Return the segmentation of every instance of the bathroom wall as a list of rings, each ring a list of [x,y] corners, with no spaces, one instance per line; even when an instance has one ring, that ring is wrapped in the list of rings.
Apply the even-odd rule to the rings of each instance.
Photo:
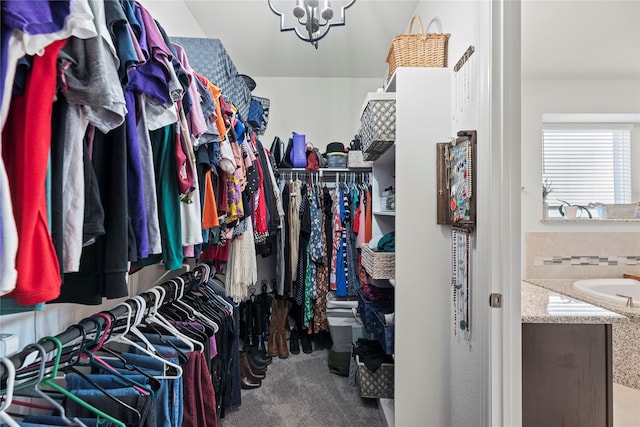
[[[640,274],[640,232],[526,232],[525,237],[525,279],[575,279],[605,277],[621,277],[625,273],[631,273]]]

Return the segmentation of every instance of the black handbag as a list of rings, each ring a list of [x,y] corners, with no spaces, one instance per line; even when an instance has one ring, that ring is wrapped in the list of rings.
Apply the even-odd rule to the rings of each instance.
[[[277,135],[273,140],[273,141],[269,150],[274,160],[276,166],[279,166],[282,160],[284,153],[284,144],[280,138]]]
[[[281,168],[293,168],[293,164],[291,160],[291,153],[293,149],[293,138],[289,138],[284,154],[282,158],[278,167]]]

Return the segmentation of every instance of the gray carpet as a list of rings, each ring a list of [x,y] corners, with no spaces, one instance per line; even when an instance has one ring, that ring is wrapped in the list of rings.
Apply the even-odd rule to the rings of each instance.
[[[375,400],[360,398],[357,388],[350,387],[348,378],[332,374],[327,367],[328,350],[317,350],[309,354],[290,355],[287,359],[274,358],[267,371],[267,375],[260,388],[242,391],[242,403],[239,409],[227,411],[225,417],[221,421],[221,427],[247,427],[251,426],[270,427],[296,427],[300,426],[317,427],[374,427],[383,426]]]

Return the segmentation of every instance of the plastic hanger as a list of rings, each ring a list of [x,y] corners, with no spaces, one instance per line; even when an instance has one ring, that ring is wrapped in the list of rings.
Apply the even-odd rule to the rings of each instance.
[[[43,399],[52,405],[52,410],[57,410],[61,419],[66,425],[75,426],[87,426],[77,419],[70,420],[66,417],[64,407],[56,400],[42,390],[38,388],[38,384],[40,384],[44,378],[46,363],[46,351],[42,345],[38,343],[28,345],[25,349],[28,350],[33,349],[38,351],[40,362],[38,365],[38,376],[36,380],[27,382],[22,384],[21,388],[31,384],[32,388],[27,390],[26,388],[21,390],[21,393],[27,396],[39,398]]]
[[[0,402],[0,419],[4,422],[10,427],[19,427],[19,424],[10,416],[5,412],[6,410],[11,404],[13,397],[13,393],[15,382],[15,367],[9,358],[3,357],[0,361],[5,367],[7,372],[7,380],[5,392],[5,397],[3,402]]]
[[[150,374],[146,371],[133,364],[129,363],[121,354],[116,351],[109,348],[103,346],[100,351],[104,352],[112,356],[123,364],[121,366],[131,372],[135,372],[146,377],[152,390],[156,392],[161,388],[161,384],[157,378]]]
[[[74,374],[79,376],[100,392],[119,406],[124,408],[129,411],[135,414],[135,419],[134,423],[138,424],[141,419],[141,415],[139,411],[111,394],[109,391],[96,383],[86,375],[77,369],[73,366],[67,366],[66,369],[71,370]]]
[[[183,307],[188,311],[190,311],[192,315],[195,319],[200,321],[204,323],[213,329],[214,333],[217,333],[219,329],[218,325],[209,318],[198,311],[194,309],[194,307],[190,306],[183,301],[185,284],[182,278],[179,277],[174,279],[174,283],[176,284],[176,294],[174,300],[175,303]]]
[[[43,378],[37,385],[46,385],[61,393],[67,398],[72,400],[99,417],[103,418],[120,427],[127,427],[124,423],[118,420],[89,404],[71,393],[66,389],[53,381],[57,377],[61,354],[62,352],[62,344],[59,339],[53,336],[48,336],[39,340],[38,344],[48,340],[53,342],[56,346],[56,353],[53,368],[51,374],[47,377]],[[79,425],[84,425],[80,423]]]
[[[181,366],[161,357],[153,346],[135,326],[140,323],[132,324],[132,307],[127,302],[121,303],[127,310],[127,321],[124,332],[114,335],[113,332],[109,342],[121,342],[133,346],[145,355],[161,362],[165,368],[162,376],[155,376],[159,379],[176,379],[181,377],[183,371]],[[144,314],[144,309],[143,304],[146,305],[143,298],[134,297],[130,300],[139,305],[135,316],[141,318]],[[132,340],[127,337],[128,333],[132,333],[144,343],[148,347],[143,347],[137,342]],[[173,368],[170,370],[167,368]]]
[[[86,319],[94,322],[98,331],[96,335],[98,342],[92,349],[88,349],[88,345],[84,344],[84,330],[82,327],[83,337],[83,344],[80,350],[80,357],[89,360],[89,365],[99,369],[117,377],[125,384],[130,386],[143,395],[153,395],[152,390],[145,385],[132,380],[118,371],[105,360],[94,354],[97,351],[101,349],[107,336],[107,332],[111,329],[111,318],[103,313],[98,313],[93,316]],[[96,317],[104,318],[106,322],[104,332],[101,331],[101,326]],[[91,381],[86,379],[99,389],[101,389]],[[74,362],[68,368],[73,368]],[[123,403],[123,406],[129,406]],[[77,370],[73,369],[76,374]],[[79,325],[73,325],[75,326],[79,327]]]
[[[191,349],[188,351],[194,351],[197,346],[198,351],[203,352],[204,350],[204,345],[196,340],[190,338],[183,334],[166,320],[162,315],[158,313],[158,308],[162,303],[167,292],[161,287],[153,287],[147,291],[155,295],[154,307],[150,308],[149,313],[145,319],[145,323],[154,323],[163,327],[171,334],[185,342],[185,344]]]
[[[173,301],[168,305],[177,305],[183,308],[189,313],[189,321],[194,322],[198,322],[205,330],[204,332],[192,325],[181,325],[178,329],[190,337],[189,333],[195,336],[197,341],[202,343],[209,340],[210,336],[214,334],[218,331],[218,326],[209,318],[198,311],[193,307],[185,303],[182,299],[184,296],[185,281],[183,277],[177,277],[169,282],[170,289],[172,284],[175,286]],[[193,277],[190,280],[201,280]]]

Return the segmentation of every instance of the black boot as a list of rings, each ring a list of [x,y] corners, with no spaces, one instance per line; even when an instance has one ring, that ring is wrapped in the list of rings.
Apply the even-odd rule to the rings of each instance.
[[[247,355],[247,359],[251,368],[252,372],[254,372],[257,376],[261,376],[266,375],[267,367],[267,363],[262,363],[259,359],[254,356],[256,355],[249,352],[245,352]]]
[[[302,351],[306,354],[312,353],[312,346],[311,335],[306,332],[308,331],[302,331],[300,335],[300,344],[302,348]]]
[[[246,351],[249,353],[250,357],[256,361],[261,365],[264,364],[264,365],[268,365],[272,363],[272,357],[268,354],[264,353],[260,350],[257,348],[250,348]]]
[[[290,349],[290,353],[295,354],[299,354],[300,350],[299,338],[298,333],[296,328],[292,328],[290,332],[289,345]]]
[[[246,302],[241,302],[238,307],[239,309],[240,328],[239,333],[239,338],[244,342],[246,341],[247,331],[247,326],[246,317],[247,307]]]
[[[259,295],[259,302],[261,306],[262,313],[263,319],[262,326],[263,324],[263,333],[261,339],[261,347],[266,355],[268,353],[265,342],[268,342],[270,334],[270,321],[272,306],[272,298],[267,292],[267,287],[265,283],[262,288],[263,293]]]
[[[244,349],[246,350],[250,348],[257,348],[257,343],[255,338],[254,327],[254,315],[255,311],[254,307],[256,304],[249,298],[245,303],[245,314],[246,330],[246,334],[244,338]]]
[[[254,299],[252,307],[253,309],[253,326],[252,330],[254,337],[253,335],[252,343],[254,343],[256,348],[260,348],[260,342],[262,338],[264,327],[262,308],[260,302]]]

